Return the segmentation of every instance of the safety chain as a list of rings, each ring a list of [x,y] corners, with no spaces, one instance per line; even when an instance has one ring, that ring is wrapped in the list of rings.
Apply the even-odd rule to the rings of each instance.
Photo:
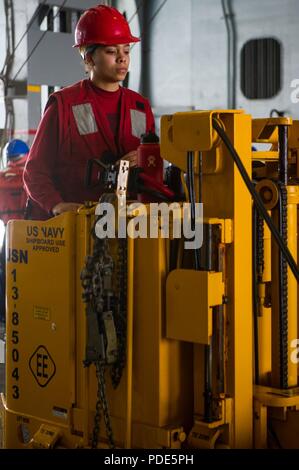
[[[95,364],[96,368],[96,373],[98,384],[98,389],[96,409],[96,414],[100,415],[100,406],[102,407],[104,420],[106,429],[107,439],[108,437],[109,446],[111,449],[115,448],[113,433],[111,425],[109,408],[107,399],[106,394],[105,369],[105,365],[99,361]],[[95,424],[93,432],[92,448],[96,448],[98,443],[99,428],[99,420],[97,416],[97,421],[95,420]],[[98,424],[98,428],[96,431],[95,429]]]
[[[115,389],[120,382],[125,364],[126,360],[126,344],[127,322],[127,239],[119,239],[118,242],[117,279],[118,305],[115,317],[115,322],[118,345],[117,355],[117,361],[112,365],[111,372],[112,385]]]
[[[97,314],[97,325],[98,329],[104,309],[103,284],[103,279],[102,275],[105,262],[110,261],[110,255],[108,251],[108,243],[106,239],[102,240],[95,236],[94,227],[92,233],[94,239],[93,254],[86,258],[86,264],[81,274],[82,285],[83,289],[83,301],[88,304],[91,309]],[[104,377],[105,369],[105,359],[99,355],[100,345],[98,350],[95,351],[95,357],[84,360],[84,365],[88,366],[93,362],[96,368],[97,381],[98,385],[96,408],[94,420],[94,426],[92,436],[92,448],[97,448],[100,428],[101,408],[103,411],[104,419],[106,426],[106,431],[110,447],[115,448],[110,422],[109,406],[107,401]]]
[[[288,388],[288,285],[287,266],[287,262],[281,252],[280,254],[280,285],[281,289],[280,296],[280,369],[280,381],[282,389]],[[287,189],[284,184],[280,184],[280,203],[279,207],[280,215],[279,214],[280,221],[281,235],[286,246],[287,246],[288,229],[287,220]]]
[[[125,362],[126,342],[126,284],[127,280],[126,259],[126,240],[119,240],[118,249],[117,276],[117,298],[112,286],[112,278],[114,270],[114,263],[109,251],[109,243],[107,239],[99,239],[95,233],[95,224],[100,219],[96,218],[92,233],[94,241],[92,256],[87,256],[85,266],[81,274],[83,292],[82,297],[87,306],[86,310],[89,323],[85,366],[89,366],[91,363],[95,363],[98,388],[96,407],[92,437],[92,448],[97,448],[99,437],[101,414],[102,410],[108,440],[110,448],[115,448],[113,433],[111,425],[109,407],[106,394],[105,372],[109,365],[113,388],[116,388],[120,381]],[[114,337],[112,332],[116,333],[117,343],[116,350],[110,348],[107,355],[105,348],[109,336],[111,342]],[[105,327],[109,330],[106,334],[106,343],[103,332]]]
[[[257,210],[257,265],[256,270],[257,268],[258,281],[262,283],[262,279],[264,268],[264,220],[263,218]]]
[[[94,425],[92,433],[92,443],[91,447],[94,448],[92,449],[97,448],[98,441],[100,428],[101,412],[102,403],[101,399],[102,393],[101,395],[102,384],[98,370],[101,367],[99,362],[96,363],[97,387],[98,385],[97,394],[96,409],[94,419]]]

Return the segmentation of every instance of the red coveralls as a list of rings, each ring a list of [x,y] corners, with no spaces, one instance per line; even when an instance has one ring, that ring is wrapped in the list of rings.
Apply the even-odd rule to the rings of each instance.
[[[100,188],[86,189],[84,183],[87,160],[95,158],[100,159],[107,154],[112,155],[115,161],[139,146],[141,134],[154,130],[154,119],[149,101],[137,93],[125,88],[121,88],[120,107],[120,120],[116,142],[106,116],[102,111],[100,100],[89,80],[86,79],[52,94],[47,105],[29,154],[24,173],[24,182],[26,191],[30,199],[31,209],[31,218],[43,220],[52,216],[51,209],[60,202],[72,202],[97,201],[100,195]],[[53,115],[53,105],[55,105],[55,115]]]
[[[5,226],[10,219],[23,219],[25,215],[25,211],[27,196],[23,187],[23,174],[24,166],[27,158],[27,154],[17,160],[9,160],[6,168],[0,172],[0,219],[4,222]],[[2,248],[0,245],[0,317],[1,321],[5,321],[5,238],[3,241]]]
[[[0,172],[0,218],[5,224],[12,219],[20,219],[24,218],[24,214],[27,197],[23,187],[23,180],[22,178],[27,155],[16,161],[10,160],[6,168]]]

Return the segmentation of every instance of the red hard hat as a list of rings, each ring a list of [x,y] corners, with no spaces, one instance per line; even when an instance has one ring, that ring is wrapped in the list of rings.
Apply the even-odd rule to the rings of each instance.
[[[140,39],[132,35],[128,23],[124,17],[117,9],[103,5],[99,5],[85,11],[77,23],[75,31],[75,43],[73,47],[85,46],[95,44],[107,45],[124,44],[141,41]]]

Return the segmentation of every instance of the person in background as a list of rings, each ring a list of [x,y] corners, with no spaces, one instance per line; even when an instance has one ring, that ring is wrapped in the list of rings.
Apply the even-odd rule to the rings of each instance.
[[[99,5],[85,11],[78,21],[75,32],[75,45],[84,61],[88,77],[51,95],[36,134],[24,171],[24,182],[30,205],[30,218],[44,220],[67,211],[74,211],[85,201],[98,201],[100,194],[100,187],[86,188],[84,183],[87,163],[89,159],[101,159],[106,163],[116,163],[120,158],[129,160],[131,166],[137,163],[137,149],[142,134],[155,130],[153,114],[148,100],[139,94],[120,85],[126,77],[130,63],[130,44],[140,40],[131,33],[129,25],[123,15],[114,8],[103,5]]]
[[[19,139],[11,139],[6,146],[5,154],[6,158],[6,168],[0,171],[0,218],[6,227],[7,222],[12,219],[23,219],[24,217],[27,197],[23,185],[23,174],[24,168],[29,151],[29,148],[25,142]],[[5,321],[5,237],[4,237],[1,249],[0,258],[0,321]]]
[[[20,219],[24,218],[24,213],[27,199],[23,184],[23,173],[25,165],[29,152],[29,148],[26,143],[19,139],[13,139],[6,145],[6,168],[0,171],[0,219],[4,222],[5,226],[10,219]]]

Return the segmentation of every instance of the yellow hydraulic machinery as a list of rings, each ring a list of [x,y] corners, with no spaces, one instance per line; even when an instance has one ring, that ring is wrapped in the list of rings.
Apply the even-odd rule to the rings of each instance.
[[[109,178],[109,191],[96,202],[87,202],[75,213],[66,213],[45,221],[9,221],[7,239],[6,392],[1,395],[0,410],[2,448],[238,448],[299,447],[296,438],[299,421],[298,354],[298,271],[297,264],[299,184],[299,123],[289,118],[253,119],[241,110],[214,110],[178,113],[161,117],[160,153],[179,175],[180,194],[174,191],[173,199],[143,204],[127,197],[131,170],[122,161],[114,187]],[[251,150],[253,145],[271,145],[271,150]]]
[[[254,277],[255,373],[254,402],[255,446],[259,448],[270,446],[286,448],[298,448],[297,440],[294,436],[299,417],[298,410],[299,399],[298,372],[298,280],[291,270],[283,253],[274,242],[266,225],[258,213],[254,210]],[[270,151],[258,151],[253,153],[253,177],[256,183],[256,190],[260,195],[267,211],[281,235],[283,243],[287,246],[293,259],[297,264],[299,187],[298,183],[298,154],[299,142],[298,137],[299,123],[289,118],[278,118],[274,119],[258,119],[253,122],[253,140],[261,144],[272,144]]]
[[[194,180],[194,190],[189,191],[191,198],[203,203],[203,246],[194,252],[193,268],[171,271],[167,281],[167,333],[169,337],[192,343],[194,358],[194,409],[193,426],[188,436],[188,444],[193,447],[213,448],[218,445],[232,447],[252,447],[252,318],[251,269],[251,198],[234,163],[213,127],[213,118],[218,117],[240,155],[247,170],[250,171],[251,157],[251,118],[241,112],[215,112],[205,113],[181,113],[162,117],[161,154],[187,173],[187,179]]]

